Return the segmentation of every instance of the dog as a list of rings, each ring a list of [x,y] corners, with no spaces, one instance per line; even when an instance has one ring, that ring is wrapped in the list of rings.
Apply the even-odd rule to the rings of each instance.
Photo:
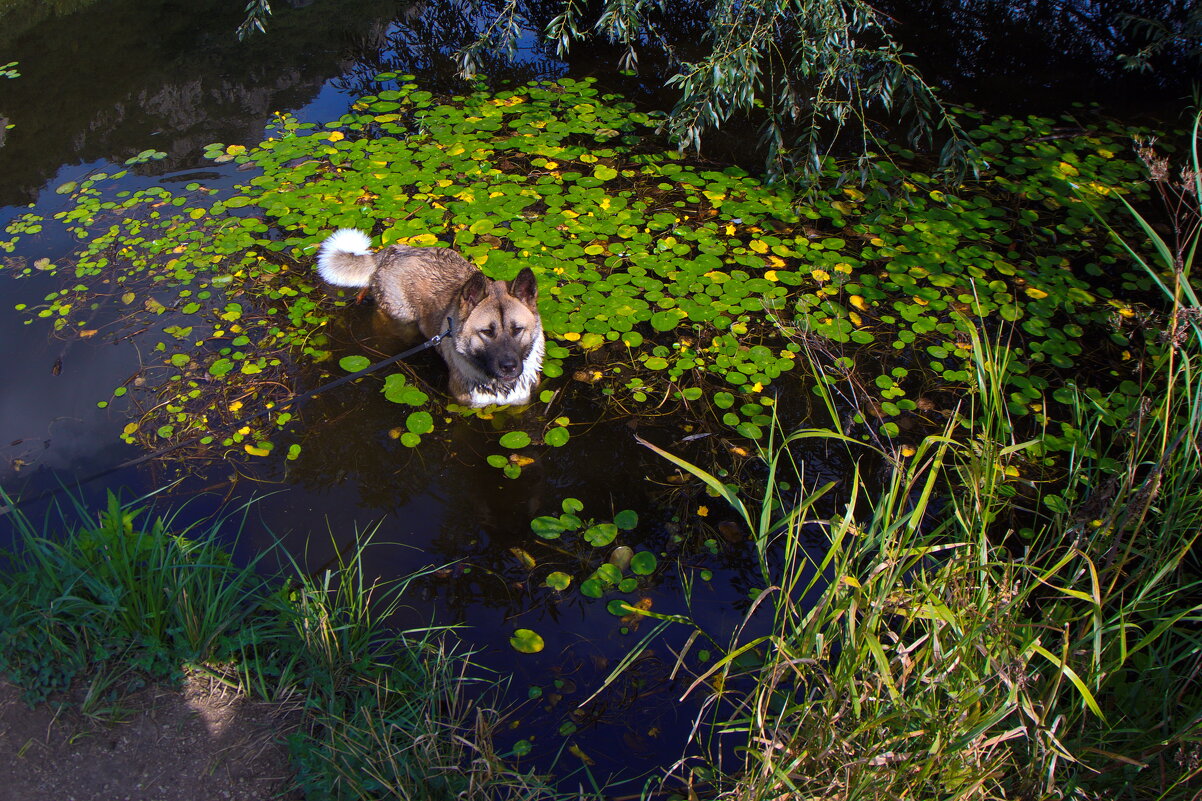
[[[380,315],[407,328],[415,327],[428,339],[450,328],[450,335],[438,342],[437,349],[450,370],[449,390],[458,404],[474,407],[528,404],[539,381],[546,344],[537,306],[537,280],[529,267],[524,267],[512,281],[491,280],[456,252],[447,248],[392,245],[373,252],[369,236],[358,229],[340,229],[324,240],[317,255],[318,274],[329,284],[371,291]]]

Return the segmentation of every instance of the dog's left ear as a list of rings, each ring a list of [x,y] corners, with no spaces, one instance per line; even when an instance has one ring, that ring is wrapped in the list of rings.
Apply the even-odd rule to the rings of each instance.
[[[509,284],[508,290],[511,295],[526,304],[531,306],[535,303],[537,296],[537,281],[533,272],[529,267],[525,267],[519,273]]]

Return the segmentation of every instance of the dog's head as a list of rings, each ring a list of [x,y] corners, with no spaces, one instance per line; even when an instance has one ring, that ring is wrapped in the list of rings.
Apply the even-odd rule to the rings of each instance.
[[[476,272],[464,285],[458,296],[458,324],[455,336],[455,348],[489,379],[507,383],[515,381],[522,375],[525,361],[538,339],[542,328],[537,309],[537,281],[529,267],[523,268],[516,278],[508,282],[491,280]]]

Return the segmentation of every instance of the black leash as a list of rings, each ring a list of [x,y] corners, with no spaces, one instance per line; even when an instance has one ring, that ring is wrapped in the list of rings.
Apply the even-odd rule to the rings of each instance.
[[[446,330],[423,343],[398,354],[372,364],[361,370],[324,384],[313,390],[292,397],[278,404],[272,404],[255,413],[235,421],[229,428],[236,431],[248,423],[266,415],[298,405],[320,394],[360,378],[437,345],[445,338],[451,335],[451,322],[448,317]],[[76,481],[75,486],[86,484],[121,470],[155,459],[184,447],[194,444],[205,437],[213,434],[210,430],[187,439],[114,465]],[[31,504],[54,497],[66,491],[69,487],[61,486],[55,489],[45,491],[30,498],[21,499],[18,503]],[[16,503],[0,506],[0,518],[16,509]]]

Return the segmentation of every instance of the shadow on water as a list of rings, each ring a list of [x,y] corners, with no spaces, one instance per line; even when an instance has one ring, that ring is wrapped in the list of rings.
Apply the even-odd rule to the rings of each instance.
[[[1114,114],[1163,113],[1175,116],[1195,91],[1197,61],[1191,61],[1184,48],[1170,49],[1151,59],[1151,71],[1125,69],[1122,57],[1133,55],[1150,41],[1138,25],[1124,21],[1144,18],[1183,23],[1195,0],[1113,0],[1109,2],[1046,2],[1042,0],[910,0],[872,4],[896,21],[891,30],[904,45],[927,80],[944,90],[944,98],[959,103],[970,102],[997,113],[1059,114],[1080,103],[1098,103]]]
[[[707,631],[726,637],[747,614],[750,591],[763,582],[746,538],[718,503],[633,440],[636,433],[688,459],[753,472],[715,444],[721,433],[693,420],[633,418],[573,380],[569,363],[552,408],[534,406],[518,423],[537,434],[546,420],[565,414],[573,421],[571,441],[563,449],[536,445],[522,451],[533,460],[516,480],[505,477],[484,458],[501,452],[494,423],[471,416],[456,420],[444,437],[410,449],[390,435],[404,416],[380,394],[375,376],[309,403],[291,433],[303,446],[299,458],[239,467],[218,464],[187,474],[174,491],[197,517],[256,498],[238,548],[264,551],[278,543],[309,570],[326,569],[368,536],[367,568],[385,580],[433,565],[399,625],[460,624],[483,664],[516,676],[513,698],[534,697],[518,713],[512,739],[537,735],[543,765],[571,738],[595,761],[599,775],[622,769],[631,776],[677,757],[700,700],[677,702],[690,677],[669,678],[690,630],[671,626],[603,695],[581,707],[653,624],[632,630],[605,607],[616,595],[593,599],[540,586],[549,570],[584,577],[609,553],[573,540],[545,541],[532,535],[531,518],[557,513],[564,498],[580,499],[584,516],[604,520],[629,507],[641,523],[616,543],[656,553],[660,567],[624,598],[647,601],[655,612],[688,615]],[[451,53],[475,33],[464,3],[411,4],[365,0],[279,4],[267,34],[241,43],[233,37],[242,5],[224,0],[148,4],[125,0],[101,3],[1,1],[0,52],[19,63],[21,78],[0,81],[0,114],[13,124],[0,147],[0,225],[32,201],[47,216],[63,206],[51,188],[154,147],[169,154],[125,186],[191,180],[202,169],[211,185],[232,184],[234,170],[201,159],[207,143],[258,143],[273,112],[292,111],[307,120],[336,119],[357,96],[376,91],[378,72],[414,73],[424,89],[460,92]],[[1059,109],[1072,100],[1110,100],[1142,112],[1184,94],[1183,71],[1142,75],[1119,72],[1114,58],[1140,44],[1109,26],[1099,3],[894,3],[898,35],[918,56],[925,76],[955,100],[971,99],[1001,111]],[[0,316],[0,335],[9,354],[0,363],[0,477],[6,490],[31,494],[138,454],[117,440],[129,407],[96,408],[144,362],[135,337],[49,338],[43,321],[10,311]],[[561,73],[590,74],[650,105],[671,103],[649,78],[663,53],[648,47],[641,76],[616,76],[612,49],[600,42],[583,43],[563,65],[527,35],[513,65],[493,56],[485,71],[519,81]],[[70,259],[73,243],[66,231],[50,227],[11,254],[14,263]],[[120,473],[82,492],[92,502],[111,486],[147,491],[180,472],[171,464]],[[44,275],[18,281],[0,271],[0,294],[6,305],[35,304],[58,284]],[[680,53],[699,40],[697,6],[685,4],[666,12]],[[814,484],[842,480],[846,467],[819,450],[798,454]],[[507,640],[516,627],[538,630],[548,647],[540,654],[516,657]],[[403,368],[437,390],[445,381],[445,367],[429,352]],[[1129,2],[1120,5],[1140,14],[1183,13],[1185,2]],[[524,16],[540,29],[558,10],[550,1],[522,3]],[[693,670],[705,667],[694,651],[683,658]]]

